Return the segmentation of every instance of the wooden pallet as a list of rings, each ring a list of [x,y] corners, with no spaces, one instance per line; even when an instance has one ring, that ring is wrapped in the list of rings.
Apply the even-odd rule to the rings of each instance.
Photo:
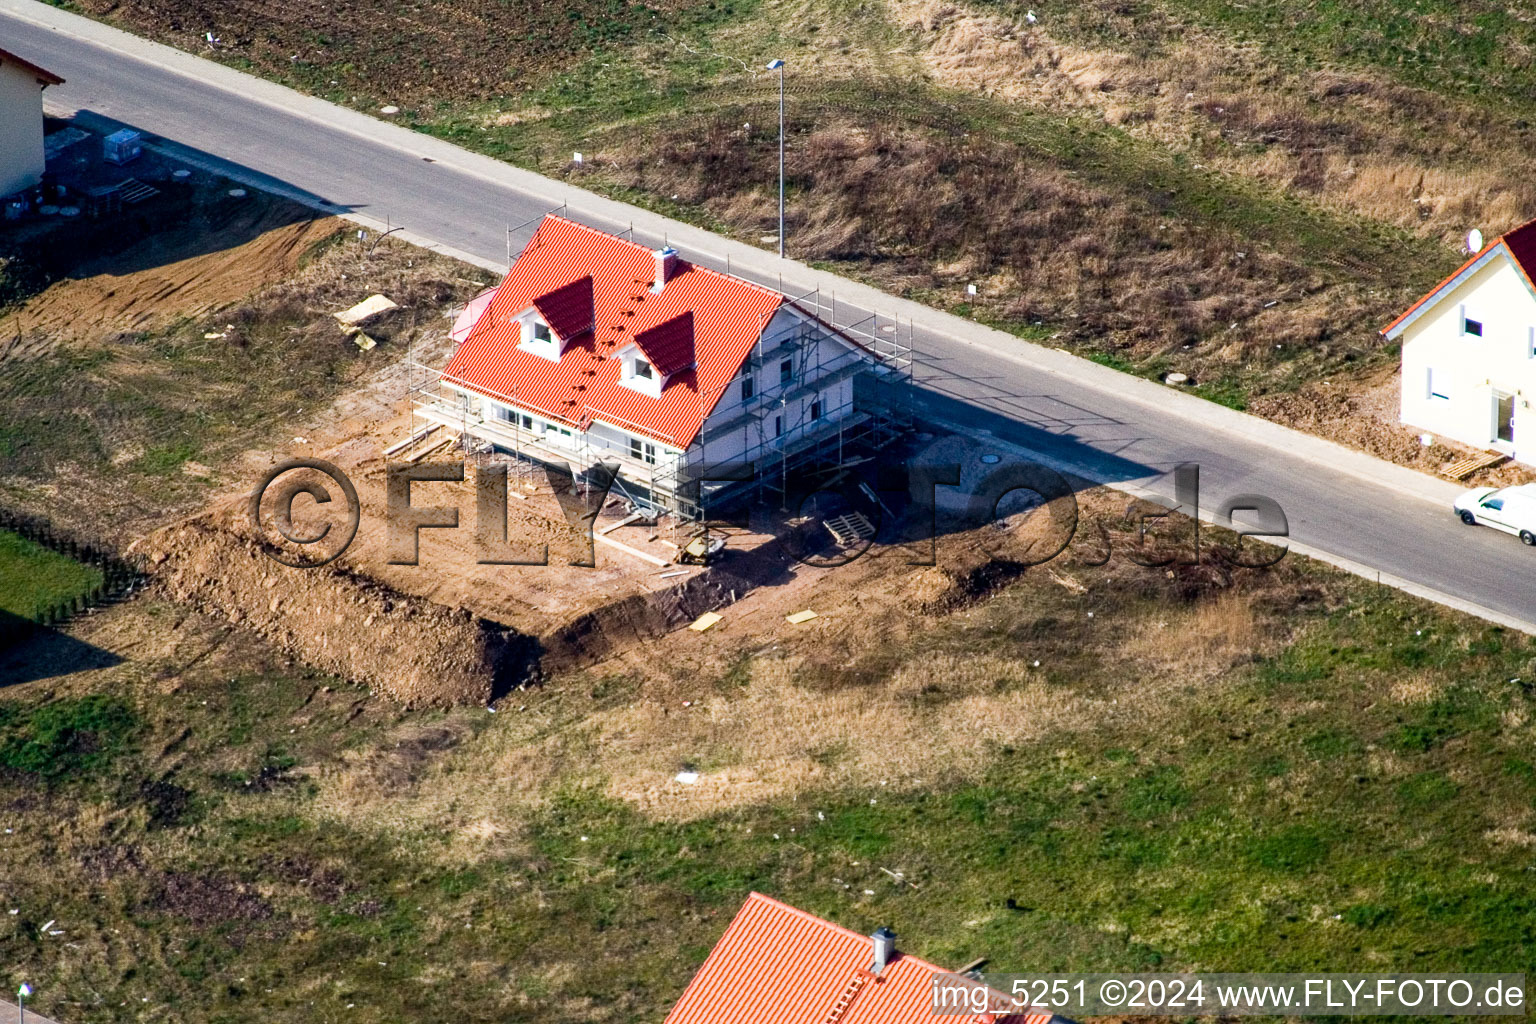
[[[136,179],[130,178],[121,183],[117,187],[122,203],[133,205],[159,194],[159,190]]]
[[[1497,452],[1482,452],[1454,462],[1443,470],[1443,474],[1453,480],[1463,480],[1480,470],[1492,467],[1505,461],[1510,457],[1506,454]]]
[[[872,537],[876,532],[873,524],[861,512],[852,512],[826,520],[825,525],[838,545],[846,547],[854,546],[863,540]]]

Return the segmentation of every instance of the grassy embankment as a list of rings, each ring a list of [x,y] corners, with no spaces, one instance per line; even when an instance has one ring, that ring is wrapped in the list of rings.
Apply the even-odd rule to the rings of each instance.
[[[220,627],[151,603],[123,609],[116,629],[138,637],[135,660],[110,672],[111,707],[66,679],[46,695],[0,695],[0,805],[15,833],[4,838],[0,958],[43,984],[40,1008],[82,1023],[138,1019],[394,1021],[449,1011],[466,1019],[569,1021],[660,1019],[748,889],[764,890],[862,931],[891,924],[906,948],[954,965],[985,954],[997,969],[1524,970],[1531,964],[1529,868],[1536,839],[1536,762],[1531,758],[1533,642],[1332,572],[1295,564],[1227,586],[1188,588],[1156,571],[1085,568],[1068,560],[1047,573],[1032,573],[986,601],[825,665],[800,650],[720,652],[722,669],[657,657],[648,673],[597,670],[560,679],[500,713],[401,714],[338,682],[290,668]],[[662,781],[686,766],[704,773],[697,795]]]

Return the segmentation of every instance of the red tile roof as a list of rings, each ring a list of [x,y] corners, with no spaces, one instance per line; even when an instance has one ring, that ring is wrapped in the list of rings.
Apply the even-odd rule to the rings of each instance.
[[[557,337],[565,341],[572,341],[594,330],[595,324],[595,312],[592,277],[587,275],[534,299],[532,304]]]
[[[662,324],[658,325],[636,335],[634,341],[654,367],[663,375],[671,375],[693,367],[695,360],[695,350],[692,312],[688,311]]]
[[[34,75],[39,84],[46,86],[65,84],[63,78],[4,49],[0,49],[0,64],[13,64]]]
[[[1532,220],[1510,231],[1489,243],[1417,301],[1410,308],[1381,330],[1381,334],[1391,337],[1396,337],[1398,325],[1404,325],[1421,310],[1432,304],[1450,287],[1455,284],[1471,269],[1482,262],[1494,251],[1501,249],[1508,254],[1524,277],[1529,287],[1536,293],[1536,220]]]
[[[1051,1014],[950,1016],[933,1013],[932,978],[948,972],[913,956],[899,953],[877,977],[867,973],[873,962],[873,940],[755,892],[747,900],[667,1018],[665,1024],[825,1024],[859,978],[864,981],[835,1021],[845,1024],[1048,1024]]]
[[[484,312],[443,371],[444,380],[584,429],[596,418],[681,448],[691,443],[784,299],[776,292],[680,260],[660,293],[652,293],[656,261],[652,249],[563,218],[548,216],[517,259]],[[618,383],[622,362],[611,357],[633,339],[657,367],[680,366],[657,399]],[[536,305],[565,343],[559,362],[519,350],[518,326],[509,319]],[[569,337],[553,319],[581,320],[583,281],[590,279],[594,330]]]

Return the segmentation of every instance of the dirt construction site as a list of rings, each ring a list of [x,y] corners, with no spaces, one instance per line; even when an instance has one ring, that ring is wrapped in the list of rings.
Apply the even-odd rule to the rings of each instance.
[[[835,654],[891,625],[887,610],[940,608],[1004,563],[986,552],[1008,534],[990,526],[986,545],[951,535],[930,543],[891,544],[894,494],[864,508],[882,534],[838,546],[820,508],[797,515],[758,502],[750,523],[709,522],[707,535],[725,544],[704,566],[680,557],[706,527],[667,516],[640,520],[619,488],[605,495],[566,485],[538,465],[469,445],[448,427],[429,432],[412,415],[411,396],[451,354],[450,324],[468,299],[492,282],[486,273],[366,232],[157,158],[135,169],[159,193],[140,210],[114,221],[34,222],[7,238],[9,271],[35,264],[31,290],[0,317],[6,408],[0,500],[63,531],[140,558],[152,589],[194,612],[260,636],[296,660],[415,706],[492,702],[510,690],[614,660],[642,667],[656,658],[650,641],[667,636],[669,657],[715,660],[781,643]],[[248,512],[252,490],[274,468],[293,458],[333,463],[356,489],[360,515],[355,539],[338,558],[316,569],[285,566],[267,506],[259,535]],[[392,549],[386,506],[389,467],[464,467],[462,480],[414,483],[412,507],[457,509],[458,528],[418,530],[414,559]],[[508,470],[505,542],[522,564],[487,564],[477,532],[477,479],[499,463]],[[300,497],[292,504],[291,536],[345,526],[334,514],[346,503]],[[353,325],[337,317],[380,294],[390,301]],[[329,493],[336,484],[315,473],[297,472]]]
[[[336,417],[295,436],[288,457],[321,460],[338,468],[356,489],[360,512],[355,538],[334,561],[314,568],[291,568],[272,558],[313,559],[315,554],[282,542],[265,503],[261,508],[263,541],[256,538],[250,519],[251,488],[280,462],[272,453],[248,453],[236,485],[191,519],[151,535],[139,545],[178,600],[257,630],[301,660],[352,678],[409,704],[482,703],[559,673],[616,659],[642,664],[654,655],[649,641],[668,635],[668,653],[684,658],[784,641],[800,649],[851,650],[851,640],[890,627],[890,611],[937,610],[1022,572],[1026,538],[1051,530],[1050,516],[1022,513],[978,538],[973,531],[922,543],[837,546],[822,516],[747,517],[754,525],[637,519],[620,496],[560,495],[544,468],[491,452],[465,452],[456,438],[423,432],[396,394],[409,368],[399,367],[366,389],[344,397]],[[457,527],[418,530],[413,565],[409,527],[392,540],[386,493],[390,467],[463,467],[463,480],[415,482],[410,491],[413,510],[456,510]],[[498,463],[509,466],[505,538],[518,564],[486,564],[478,536],[476,478]],[[337,501],[294,500],[287,534],[308,537],[345,527],[337,484],[312,470],[294,469],[299,481],[324,487]],[[679,551],[705,533],[725,544],[706,566],[684,563]],[[940,551],[935,567],[919,564]],[[888,511],[900,496],[886,495]]]

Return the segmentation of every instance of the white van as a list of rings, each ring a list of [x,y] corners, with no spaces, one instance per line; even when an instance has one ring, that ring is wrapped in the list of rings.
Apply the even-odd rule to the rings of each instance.
[[[1528,546],[1536,546],[1536,483],[1504,488],[1482,487],[1467,491],[1453,503],[1453,507],[1463,522],[1469,525],[1486,525],[1517,536]]]

